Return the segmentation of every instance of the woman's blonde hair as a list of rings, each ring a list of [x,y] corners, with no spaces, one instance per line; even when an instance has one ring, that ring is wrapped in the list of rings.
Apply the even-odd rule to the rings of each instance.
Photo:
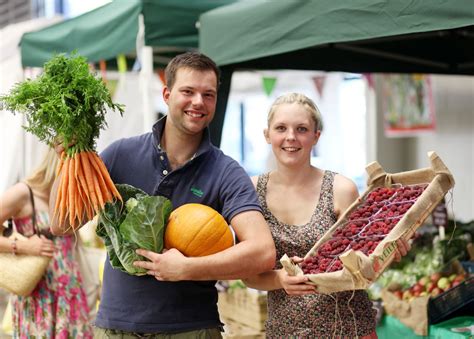
[[[50,148],[46,153],[43,158],[40,164],[33,172],[33,173],[24,180],[29,186],[38,190],[45,191],[49,191],[53,184],[56,174],[56,168],[58,164],[58,157],[54,149]]]
[[[323,127],[322,117],[320,111],[316,105],[311,99],[304,95],[299,93],[288,93],[278,97],[272,105],[268,114],[267,121],[269,127],[272,120],[276,110],[279,105],[284,104],[291,104],[296,103],[302,105],[310,114],[312,119],[315,123],[315,131],[322,131]]]

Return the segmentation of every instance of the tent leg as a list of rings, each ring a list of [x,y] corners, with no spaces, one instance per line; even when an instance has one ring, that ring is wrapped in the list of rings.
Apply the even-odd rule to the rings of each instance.
[[[218,147],[220,147],[221,141],[222,131],[224,122],[228,99],[230,91],[233,69],[229,67],[221,67],[221,82],[219,88],[215,115],[213,120],[209,127],[210,133],[211,142]]]
[[[153,71],[153,49],[149,46],[145,46],[144,41],[144,20],[143,15],[139,15],[139,30],[137,38],[137,53],[139,53],[141,66],[140,73],[140,80],[142,97],[143,117],[143,132],[151,131],[151,127],[155,121],[155,117],[151,90],[152,86],[151,86]]]

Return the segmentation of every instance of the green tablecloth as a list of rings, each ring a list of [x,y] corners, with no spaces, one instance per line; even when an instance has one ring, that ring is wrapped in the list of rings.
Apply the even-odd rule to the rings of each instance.
[[[468,326],[470,325],[474,325],[474,316],[466,316],[454,318],[440,323],[429,326],[429,335],[426,337],[417,335],[409,328],[403,324],[396,318],[385,314],[377,328],[377,334],[380,339],[391,339],[395,338],[412,339],[428,338],[447,339],[474,338],[474,336],[469,333],[458,333],[451,331],[451,328]]]

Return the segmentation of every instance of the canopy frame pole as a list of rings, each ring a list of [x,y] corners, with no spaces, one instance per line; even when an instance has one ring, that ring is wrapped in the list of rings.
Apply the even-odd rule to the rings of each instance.
[[[395,53],[385,52],[368,48],[357,46],[345,44],[341,44],[333,44],[332,47],[336,49],[345,50],[358,53],[376,56],[384,58],[407,62],[421,65],[426,66],[430,66],[435,67],[441,69],[448,69],[450,68],[449,64],[438,62],[429,61],[422,59],[414,57],[407,56]]]
[[[467,62],[459,64],[458,67],[460,69],[465,69],[474,68],[474,61],[469,61],[471,62]]]
[[[151,86],[153,70],[153,49],[149,46],[145,46],[145,42],[144,38],[145,34],[144,19],[143,14],[139,14],[139,28],[137,36],[137,53],[140,57],[140,81],[142,98],[143,118],[143,131],[146,132],[150,130],[150,126],[155,122],[153,103],[151,99]]]

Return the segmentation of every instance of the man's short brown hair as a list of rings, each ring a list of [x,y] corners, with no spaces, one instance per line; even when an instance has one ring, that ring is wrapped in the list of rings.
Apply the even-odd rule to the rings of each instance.
[[[215,73],[218,85],[220,81],[220,72],[217,66],[214,61],[205,55],[201,53],[197,52],[185,52],[187,53],[180,54],[174,57],[168,64],[165,70],[166,85],[170,90],[175,82],[178,69],[183,68],[188,68],[193,70],[202,71],[212,71]]]

